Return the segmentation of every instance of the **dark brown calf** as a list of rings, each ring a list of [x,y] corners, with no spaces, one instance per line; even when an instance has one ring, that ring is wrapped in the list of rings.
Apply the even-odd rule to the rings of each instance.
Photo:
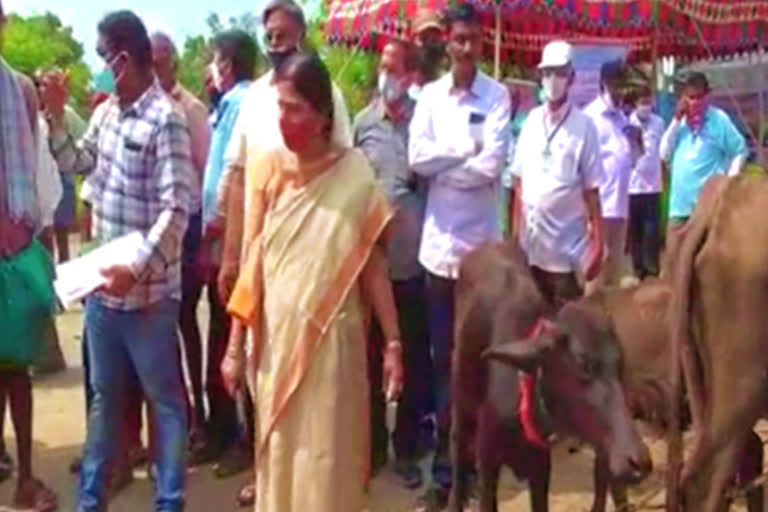
[[[592,445],[607,462],[611,474],[620,480],[639,481],[650,472],[650,456],[634,428],[619,381],[620,351],[609,316],[582,301],[567,304],[555,315],[543,299],[519,250],[510,245],[485,245],[467,256],[462,265],[456,291],[456,324],[452,374],[453,415],[451,449],[454,474],[449,510],[459,512],[468,499],[468,476],[477,463],[481,512],[497,511],[496,491],[500,467],[509,465],[520,478],[529,481],[532,511],[547,512],[550,462],[548,447],[536,447],[525,440],[518,410],[520,369],[536,377],[536,416],[543,431],[548,423],[557,431],[575,435]]]

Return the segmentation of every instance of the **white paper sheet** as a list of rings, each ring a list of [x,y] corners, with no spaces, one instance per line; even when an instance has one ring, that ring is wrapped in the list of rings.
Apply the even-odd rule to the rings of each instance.
[[[118,264],[128,265],[136,261],[139,249],[144,241],[143,235],[137,231],[113,240],[84,255],[57,266],[54,288],[59,299],[64,306],[68,307],[80,301],[106,283],[105,279],[101,273],[101,269]]]

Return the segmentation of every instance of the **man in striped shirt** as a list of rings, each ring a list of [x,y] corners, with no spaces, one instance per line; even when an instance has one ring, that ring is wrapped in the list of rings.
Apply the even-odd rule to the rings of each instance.
[[[93,170],[84,185],[83,198],[92,204],[95,237],[103,243],[138,230],[144,239],[131,262],[101,269],[107,283],[87,300],[85,318],[94,393],[82,466],[78,512],[102,511],[106,506],[108,464],[117,449],[123,388],[133,370],[138,375],[154,416],[158,439],[156,456],[158,472],[155,511],[172,512],[183,511],[185,470],[186,416],[176,332],[181,286],[181,248],[189,214],[190,188],[193,178],[189,132],[185,120],[154,80],[150,40],[142,21],[132,12],[120,11],[108,15],[99,25],[98,52],[114,76],[116,95],[99,106],[84,137],[76,144],[60,130],[58,107],[52,121],[52,149],[58,161],[81,171]]]

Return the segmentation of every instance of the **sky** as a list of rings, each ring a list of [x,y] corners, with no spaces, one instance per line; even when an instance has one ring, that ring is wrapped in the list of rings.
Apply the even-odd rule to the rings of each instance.
[[[264,0],[130,0],[69,0],[3,0],[3,6],[6,13],[15,13],[25,16],[44,13],[50,11],[58,15],[64,24],[72,26],[74,35],[84,46],[87,64],[97,69],[102,66],[95,52],[96,38],[96,27],[101,18],[108,12],[124,8],[130,8],[142,18],[149,31],[162,30],[170,34],[174,39],[177,45],[181,47],[186,36],[208,32],[205,22],[208,15],[215,11],[223,21],[232,16],[237,16],[251,9],[258,14],[264,4]]]

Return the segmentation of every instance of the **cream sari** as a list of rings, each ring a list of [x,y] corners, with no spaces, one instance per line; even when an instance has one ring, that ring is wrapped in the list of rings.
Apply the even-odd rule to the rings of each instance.
[[[357,281],[373,248],[393,214],[387,202],[375,183],[373,173],[362,153],[348,149],[330,169],[300,186],[291,183],[290,158],[284,149],[265,154],[249,172],[251,176],[251,214],[245,234],[250,243],[247,258],[229,305],[231,313],[247,324],[255,337],[252,363],[255,368],[256,510],[260,512],[358,512],[366,508],[364,488],[368,472],[368,449],[369,399],[367,374],[365,314]]]

